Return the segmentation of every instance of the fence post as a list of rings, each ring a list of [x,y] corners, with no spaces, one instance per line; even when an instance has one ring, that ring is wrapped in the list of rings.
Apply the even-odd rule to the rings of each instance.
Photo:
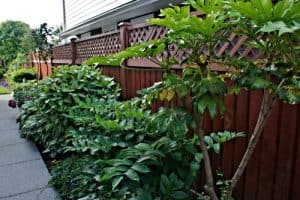
[[[74,65],[76,64],[76,38],[72,38],[71,41],[71,57],[72,55],[71,60],[71,64]]]
[[[120,37],[121,47],[121,51],[127,49],[125,48],[129,47],[129,30],[128,30],[131,25],[127,22],[121,22],[120,24],[119,22],[120,32]],[[127,89],[126,84],[128,80],[127,79],[126,74],[126,70],[123,68],[121,68],[120,71],[120,82],[122,89],[122,99],[127,99]],[[123,64],[124,65],[126,66],[126,61],[124,61]]]

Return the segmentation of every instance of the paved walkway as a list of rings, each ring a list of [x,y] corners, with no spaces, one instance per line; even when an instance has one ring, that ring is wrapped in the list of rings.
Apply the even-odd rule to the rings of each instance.
[[[17,109],[10,109],[7,104],[11,96],[9,95],[0,95],[0,200],[53,200],[58,199],[54,190],[47,185],[50,175],[42,159],[40,154],[35,145],[27,140],[20,138],[18,127],[16,120]]]

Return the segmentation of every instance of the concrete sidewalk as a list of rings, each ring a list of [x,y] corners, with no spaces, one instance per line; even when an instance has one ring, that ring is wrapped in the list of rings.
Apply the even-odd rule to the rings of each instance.
[[[11,99],[11,95],[0,95],[0,200],[54,200],[59,199],[55,191],[47,185],[50,177],[49,173],[45,165],[37,148],[30,141],[20,138],[19,131],[16,122],[17,109],[12,109],[8,107],[8,100]]]

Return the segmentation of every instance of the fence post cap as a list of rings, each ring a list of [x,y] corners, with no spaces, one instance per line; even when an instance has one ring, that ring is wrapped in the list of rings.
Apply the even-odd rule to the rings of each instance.
[[[71,43],[72,42],[74,42],[78,39],[75,37],[74,37],[70,38]]]
[[[118,25],[118,27],[129,26],[131,25],[130,22],[120,22]]]

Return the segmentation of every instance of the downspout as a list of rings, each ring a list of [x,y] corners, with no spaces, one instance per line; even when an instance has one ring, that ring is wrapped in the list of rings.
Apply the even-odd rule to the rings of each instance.
[[[66,8],[65,4],[65,0],[62,0],[63,10],[63,30],[66,30],[66,9],[64,8]]]

